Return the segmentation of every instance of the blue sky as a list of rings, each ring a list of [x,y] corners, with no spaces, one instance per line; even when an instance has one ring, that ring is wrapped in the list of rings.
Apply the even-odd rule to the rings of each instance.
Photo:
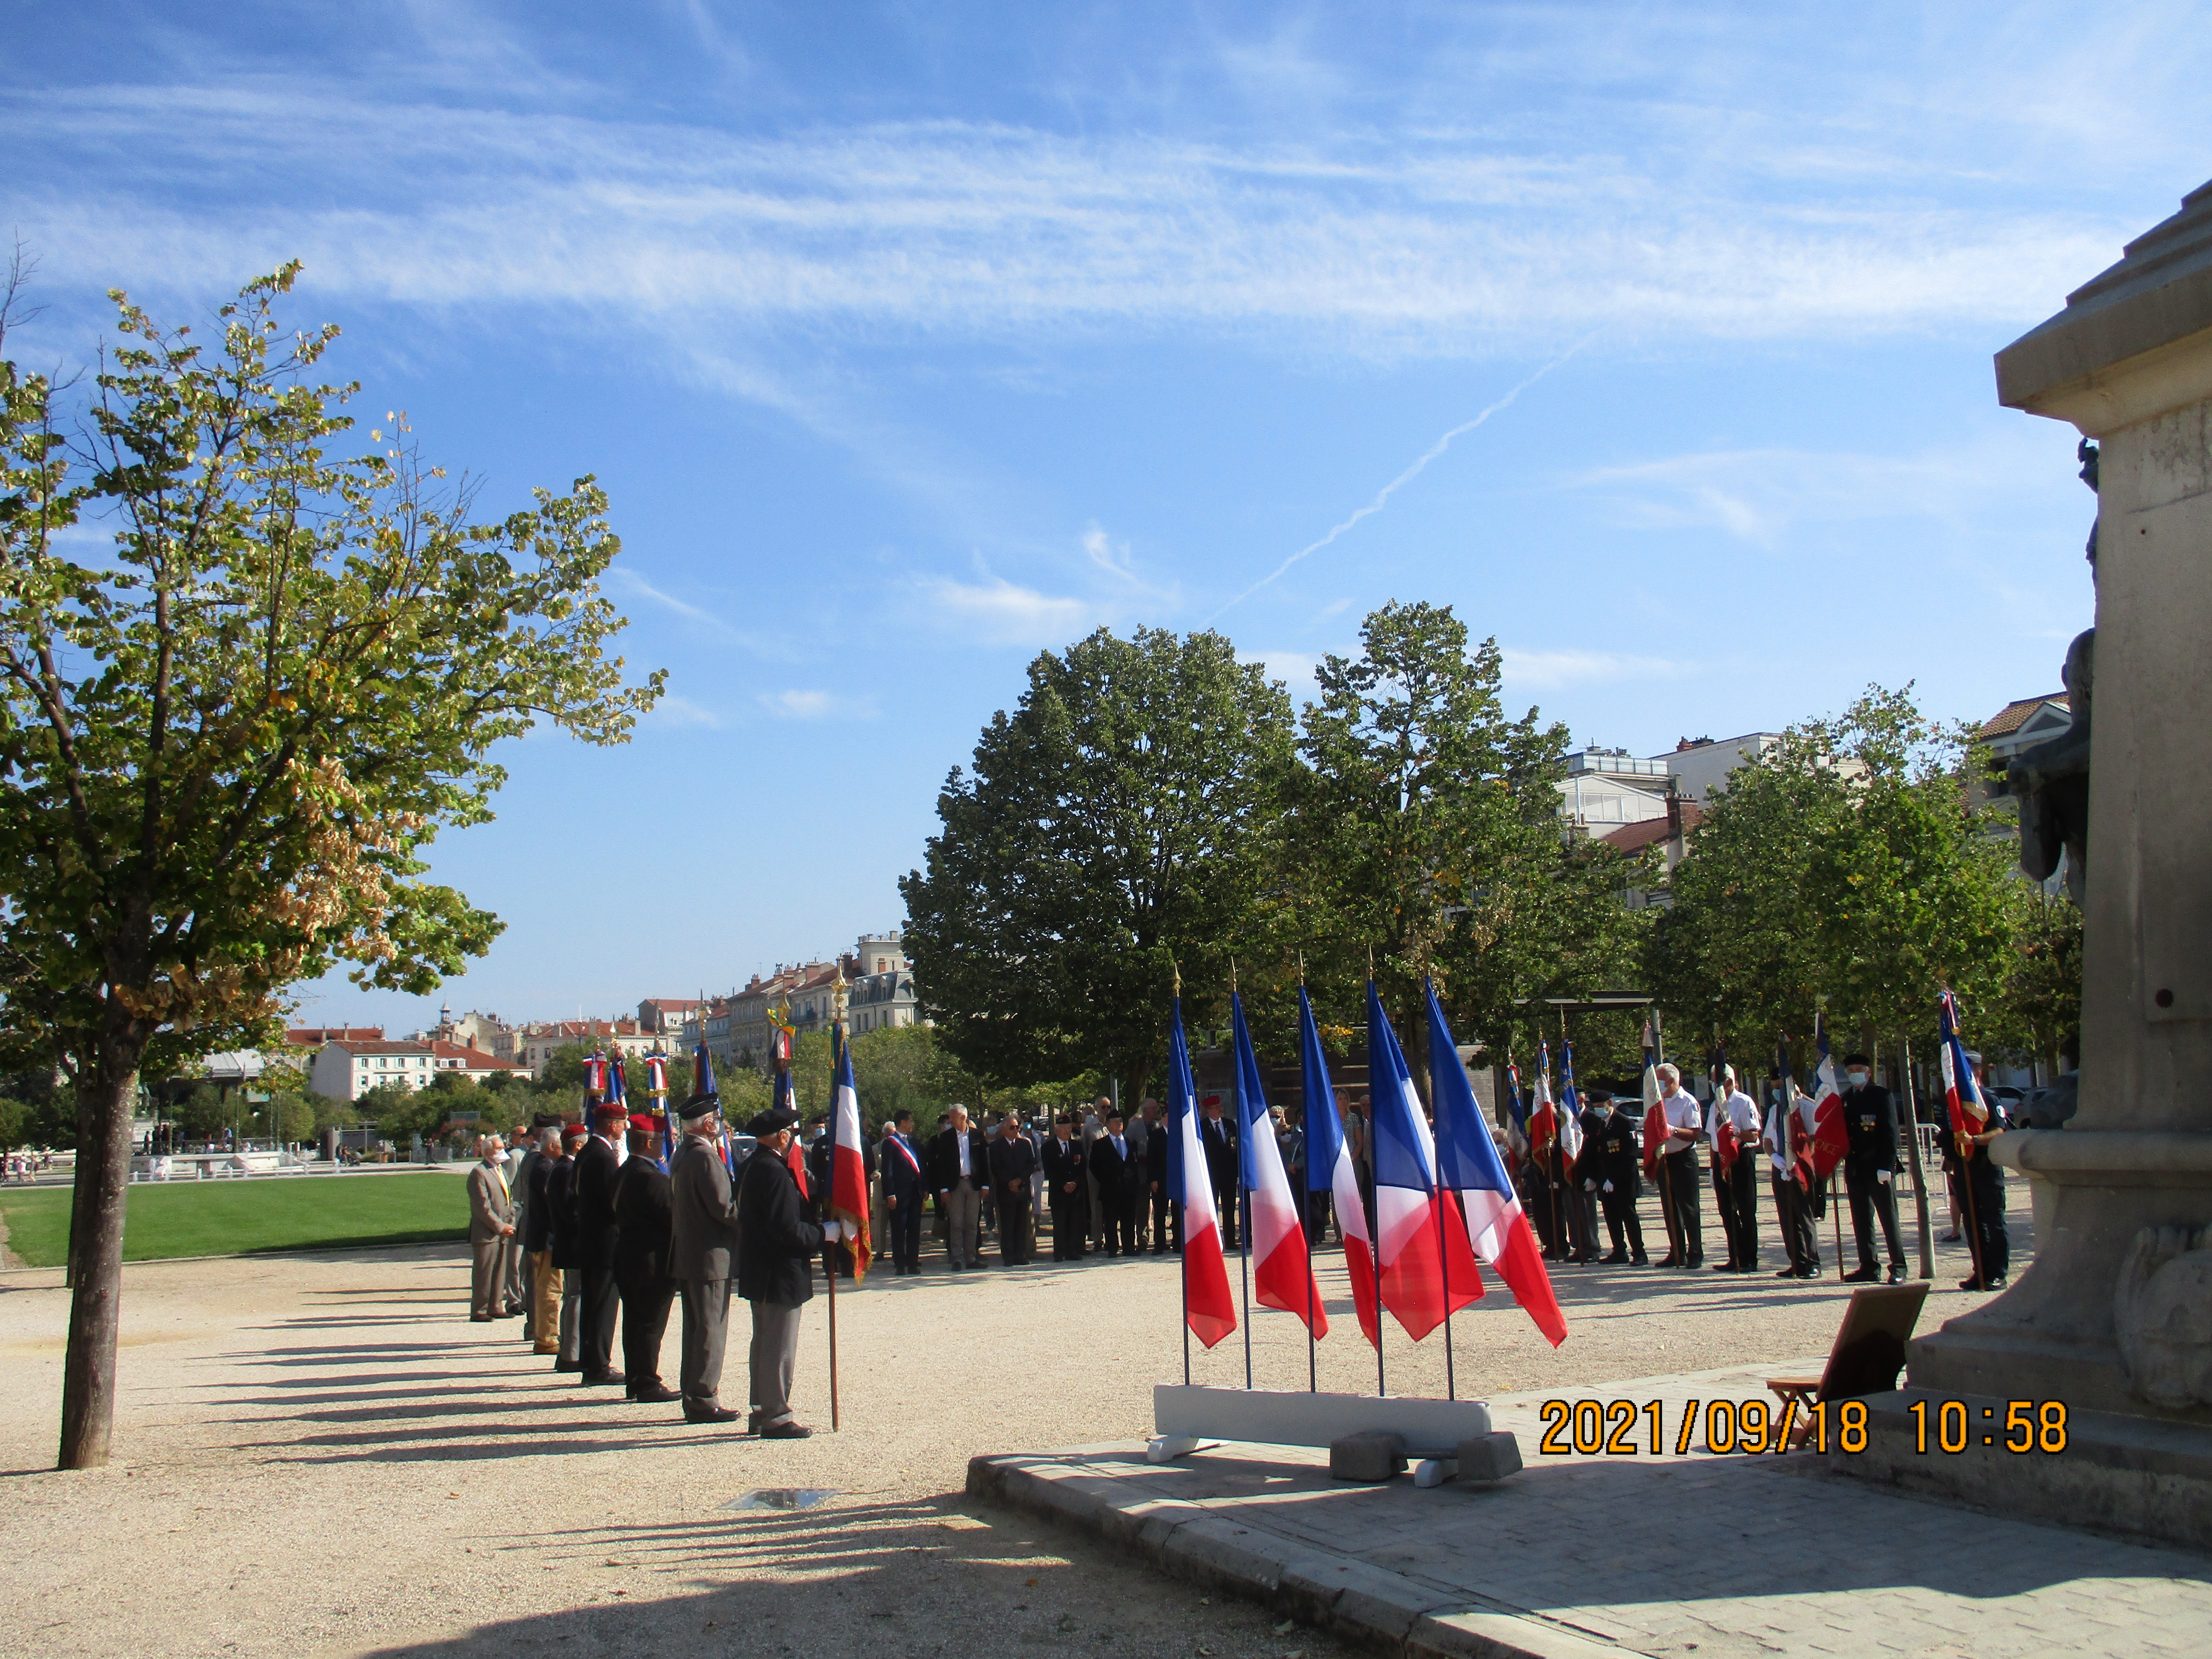
[[[2212,40],[2202,5],[714,5],[259,4],[21,8],[0,73],[6,219],[38,260],[42,316],[9,343],[33,360],[82,354],[110,284],[181,320],[290,256],[307,261],[295,318],[344,325],[337,369],[364,381],[363,412],[405,408],[429,455],[482,478],[488,513],[593,471],[612,492],[629,662],[670,670],[672,696],[629,748],[606,752],[542,736],[515,745],[500,821],[439,843],[435,866],[511,927],[447,998],[516,1018],[614,1012],[647,994],[690,994],[895,923],[945,774],[1020,687],[1027,658],[1097,626],[1217,627],[1293,686],[1387,599],[1443,600],[1505,648],[1511,699],[1641,753],[1832,712],[1869,681],[1914,682],[1936,713],[1972,718],[2045,689],[2091,606],[2071,431],[1996,407],[1989,359],[2205,179]],[[416,1025],[435,1004],[307,987],[302,1018]]]

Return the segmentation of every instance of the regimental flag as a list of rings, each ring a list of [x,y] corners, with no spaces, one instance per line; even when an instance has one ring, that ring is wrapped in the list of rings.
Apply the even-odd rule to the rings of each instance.
[[[607,1063],[605,1099],[606,1104],[627,1106],[626,1075],[623,1054],[617,1048]]]
[[[1253,1292],[1263,1305],[1297,1315],[1316,1338],[1327,1334],[1327,1320],[1312,1273],[1297,1195],[1291,1190],[1264,1094],[1264,1086],[1239,997],[1232,993],[1232,1025],[1241,1123],[1240,1146],[1241,1176],[1249,1205],[1248,1243],[1254,1265]]]
[[[1333,1200],[1358,1322],[1368,1340],[1379,1347],[1380,1322],[1376,1301],[1374,1253],[1357,1172],[1339,1115],[1317,1026],[1304,988],[1299,991],[1303,1097],[1307,1140],[1309,1186],[1311,1191],[1329,1193]]]
[[[785,1160],[795,1180],[803,1202],[811,1198],[805,1165],[805,1152],[799,1136],[794,1133],[787,1146]],[[786,1069],[775,1073],[771,1104],[775,1108],[797,1111],[793,1075]]]
[[[586,1091],[605,1099],[607,1085],[607,1060],[604,1053],[595,1053],[582,1062]]]
[[[694,1080],[692,1094],[700,1097],[719,1098],[709,1050],[702,1040],[696,1047],[693,1060]]]
[[[1492,1140],[1432,987],[1428,991],[1431,1066],[1436,1114],[1436,1153],[1441,1186],[1457,1194],[1466,1233],[1477,1258],[1495,1267],[1516,1300],[1555,1347],[1565,1339],[1566,1328],[1533,1232]]]
[[[1370,1065],[1381,1300],[1413,1340],[1421,1340],[1451,1312],[1483,1295],[1482,1283],[1458,1209],[1441,1194],[1437,1182],[1434,1146],[1409,1069],[1371,980],[1368,987]]]
[[[1171,1144],[1179,1146],[1170,1195],[1180,1203],[1187,1325],[1208,1349],[1237,1329],[1237,1315],[1227,1273],[1206,1159],[1199,1141],[1197,1098],[1177,997],[1172,1006],[1170,1060],[1172,1105]]]
[[[1776,1064],[1779,1093],[1767,1116],[1765,1129],[1765,1138],[1772,1143],[1773,1151],[1768,1155],[1775,1174],[1784,1178],[1802,1177],[1799,1174],[1796,1151],[1797,1133],[1796,1093],[1790,1072],[1790,1060],[1786,1041],[1778,1045]]]
[[[832,1168],[829,1209],[831,1216],[845,1224],[848,1237],[842,1241],[852,1254],[855,1282],[864,1279],[871,1255],[870,1209],[867,1176],[860,1119],[848,1045],[840,1043],[835,1079],[832,1123]]]
[[[645,1056],[645,1065],[648,1095],[659,1097],[665,1097],[669,1091],[667,1068],[667,1056],[657,1052]]]
[[[1831,1054],[1823,1017],[1816,1012],[1815,1030],[1818,1060],[1809,1116],[1811,1132],[1805,1142],[1802,1153],[1813,1182],[1827,1179],[1848,1152],[1848,1139],[1844,1122],[1844,1108],[1836,1067]]]
[[[1550,1068],[1547,1043],[1540,1042],[1539,1064],[1535,1084],[1535,1104],[1528,1119],[1528,1138],[1530,1157],[1542,1164],[1556,1138],[1559,1127],[1559,1111],[1552,1096],[1549,1077]]]
[[[1939,998],[1940,1063],[1948,1117],[1960,1157],[1971,1159],[1972,1151],[1972,1138],[1987,1129],[1991,1114],[1971,1066],[1960,1032],[1958,1007],[1954,995],[1946,989]]]
[[[1655,1022],[1647,1018],[1643,1030],[1643,1051],[1642,1097],[1644,1107],[1642,1161],[1646,1179],[1656,1179],[1659,1161],[1668,1135],[1656,1069],[1659,1063],[1658,1033]]]
[[[1519,1158],[1529,1156],[1530,1146],[1528,1131],[1528,1116],[1522,1098],[1517,1067],[1509,1055],[1506,1068],[1509,1092],[1508,1114],[1505,1127],[1509,1146]]]
[[[1574,1081],[1571,1044],[1563,1035],[1559,1135],[1561,1149],[1565,1158],[1571,1161],[1579,1156],[1583,1139],[1579,1121],[1581,1105]],[[1431,1075],[1435,1076],[1435,1065],[1431,1060]]]

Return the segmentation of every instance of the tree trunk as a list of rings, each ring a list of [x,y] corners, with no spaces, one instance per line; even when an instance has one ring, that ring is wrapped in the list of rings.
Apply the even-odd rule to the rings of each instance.
[[[108,1460],[113,1405],[115,1359],[119,1323],[120,1281],[130,1157],[131,1104],[136,1090],[136,1070],[104,1064],[90,1068],[78,1091],[78,1136],[70,1253],[74,1283],[64,1370],[59,1468],[76,1469],[103,1468]]]

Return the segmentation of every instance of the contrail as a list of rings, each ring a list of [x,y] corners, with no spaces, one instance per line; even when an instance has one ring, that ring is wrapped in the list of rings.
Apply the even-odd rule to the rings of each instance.
[[[1380,490],[1371,502],[1358,509],[1321,538],[1284,560],[1273,572],[1228,601],[1205,620],[1208,627],[1220,616],[1279,579],[1297,563],[1328,546],[1368,516],[1381,511],[1394,494],[1421,473],[1428,465],[1443,454],[1455,439],[1484,424],[1491,416],[1511,405],[1521,393],[1580,351],[1594,335],[1577,343],[1557,358],[1544,365],[1474,417],[1444,433],[1426,452]]]

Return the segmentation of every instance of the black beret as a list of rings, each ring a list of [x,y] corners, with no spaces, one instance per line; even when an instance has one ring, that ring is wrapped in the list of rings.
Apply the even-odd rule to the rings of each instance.
[[[799,1117],[795,1110],[787,1107],[778,1107],[767,1109],[757,1115],[746,1126],[746,1132],[757,1139],[777,1133],[797,1124]]]
[[[679,1117],[687,1121],[696,1121],[718,1110],[720,1106],[719,1097],[711,1093],[690,1097],[678,1109]]]

